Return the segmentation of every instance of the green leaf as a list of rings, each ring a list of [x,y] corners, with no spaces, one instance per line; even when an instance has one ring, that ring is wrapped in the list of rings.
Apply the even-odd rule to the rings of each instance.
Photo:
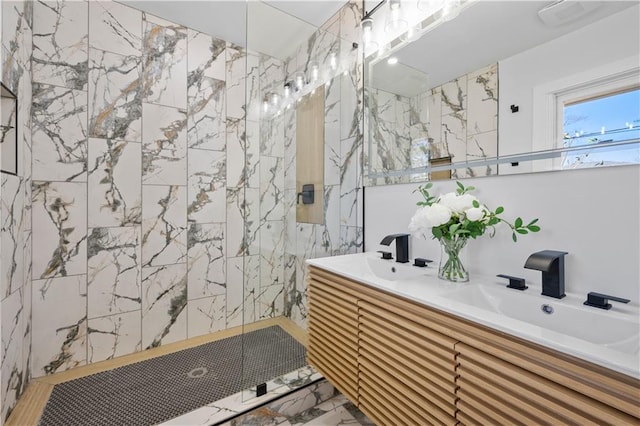
[[[535,225],[528,225],[527,228],[529,231],[534,232],[539,232],[541,228],[539,226]]]
[[[533,220],[527,225],[532,225],[538,222],[538,218],[537,218]]]
[[[432,228],[432,232],[435,237],[439,239],[443,237],[443,234],[441,229],[437,227],[433,227],[435,228]]]
[[[522,227],[523,223],[523,221],[521,217],[517,217],[514,223],[514,227],[517,228],[518,228]]]
[[[495,217],[491,217],[488,222],[487,225],[492,226],[497,224],[501,221],[499,219]]]
[[[466,186],[465,192],[470,192],[475,190],[476,188],[473,186],[468,186],[467,188]]]
[[[496,208],[495,213],[496,214],[500,214],[504,212],[504,208],[501,206],[500,206]]]
[[[517,242],[517,237],[515,232],[513,233],[512,234],[512,238],[514,242]]]
[[[516,233],[517,232],[524,235],[524,234],[528,234],[528,231],[525,229],[516,229]]]
[[[458,187],[461,191],[464,191],[465,187],[464,186],[461,182],[458,181],[456,182]]]
[[[479,202],[477,200],[473,200],[472,204],[474,208],[479,208],[480,206]]]

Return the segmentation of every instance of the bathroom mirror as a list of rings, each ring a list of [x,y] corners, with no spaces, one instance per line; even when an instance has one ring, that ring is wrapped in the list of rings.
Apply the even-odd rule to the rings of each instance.
[[[640,163],[640,30],[640,7],[636,1],[457,1],[450,0],[365,2],[374,29],[364,31],[365,71],[365,111],[367,154],[367,173],[371,184],[469,177]],[[389,27],[405,29],[393,32]]]
[[[10,90],[2,83],[0,83],[1,102],[0,109],[1,122],[0,125],[0,145],[1,171],[8,174],[17,175],[17,128],[17,99],[14,93]]]

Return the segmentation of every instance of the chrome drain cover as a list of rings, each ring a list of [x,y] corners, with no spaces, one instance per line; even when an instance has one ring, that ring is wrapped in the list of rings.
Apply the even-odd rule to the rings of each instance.
[[[204,367],[197,367],[188,372],[187,375],[190,378],[199,378],[204,376],[208,373],[208,369]]]
[[[550,305],[546,304],[542,304],[544,305],[541,305],[541,310],[546,314],[551,314],[554,312],[554,308]]]

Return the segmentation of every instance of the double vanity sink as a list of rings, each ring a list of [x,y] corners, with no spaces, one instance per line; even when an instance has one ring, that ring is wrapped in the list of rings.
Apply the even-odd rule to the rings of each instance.
[[[507,288],[505,280],[495,277],[473,275],[468,283],[452,283],[441,280],[437,277],[437,264],[423,268],[382,259],[378,253],[367,253],[308,260],[308,264],[371,287],[465,319],[490,328],[582,359],[636,378],[640,378],[640,311],[636,302],[626,305],[615,304],[611,310],[603,310],[583,305],[586,295],[567,294],[562,300],[540,295],[540,287],[529,283],[528,290],[520,291]]]

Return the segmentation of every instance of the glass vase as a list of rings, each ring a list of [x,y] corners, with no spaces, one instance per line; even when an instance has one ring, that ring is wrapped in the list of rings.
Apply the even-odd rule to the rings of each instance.
[[[448,240],[443,238],[439,240],[441,245],[441,256],[438,274],[439,278],[453,282],[465,282],[469,280],[469,275],[464,265],[461,255],[467,242],[467,238],[459,238]]]

